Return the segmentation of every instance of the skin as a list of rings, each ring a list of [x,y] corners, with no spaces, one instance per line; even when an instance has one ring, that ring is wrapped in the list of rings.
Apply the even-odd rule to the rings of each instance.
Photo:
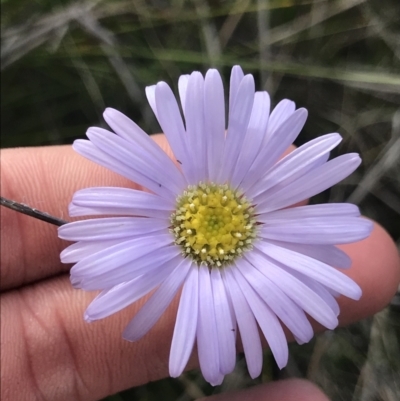
[[[1,207],[1,367],[1,400],[43,400],[50,401],[69,400],[86,401],[97,400],[127,388],[163,378],[168,376],[168,358],[177,304],[176,299],[154,328],[140,342],[132,343],[123,340],[120,333],[145,300],[141,300],[109,318],[89,324],[83,321],[83,312],[96,294],[72,289],[67,273],[71,266],[60,264],[59,253],[70,243],[57,239],[57,227]],[[75,190],[91,186],[107,186],[138,187],[127,180],[81,157],[68,146],[8,149],[1,151],[1,196],[24,203],[70,221],[66,208]],[[341,306],[340,324],[345,325],[371,315],[382,309],[391,300],[400,280],[400,264],[396,247],[388,235],[379,225],[376,225],[370,237],[362,241],[341,247],[353,258],[352,268],[345,272],[363,288],[363,297],[357,302],[342,297],[338,300]],[[300,379],[266,384],[233,394],[223,394],[208,398],[213,401],[234,400],[305,400],[318,401],[327,400],[326,396],[312,384]],[[153,137],[167,153],[172,154],[162,135]],[[198,367],[195,354],[189,362],[188,369]],[[313,325],[318,332],[324,330],[317,324]]]

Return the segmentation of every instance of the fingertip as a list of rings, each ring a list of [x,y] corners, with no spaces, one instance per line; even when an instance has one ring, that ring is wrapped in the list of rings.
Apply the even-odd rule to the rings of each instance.
[[[349,255],[353,262],[351,268],[345,272],[358,283],[362,289],[363,293],[361,298],[358,302],[343,298],[340,300],[342,312],[340,321],[341,325],[347,324],[361,319],[374,314],[381,310],[389,303],[396,292],[400,281],[400,258],[395,244],[387,232],[379,225],[379,224],[374,223],[373,228],[369,237],[356,243],[338,246]]]

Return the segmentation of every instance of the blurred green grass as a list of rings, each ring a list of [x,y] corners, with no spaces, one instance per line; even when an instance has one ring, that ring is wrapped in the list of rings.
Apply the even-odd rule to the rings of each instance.
[[[75,1],[61,0],[2,0],[1,27],[1,147],[67,144],[83,136],[88,126],[103,126],[102,111],[107,106],[116,108],[128,115],[149,133],[159,132],[159,127],[144,97],[144,87],[163,79],[176,88],[178,75],[195,70],[206,71],[211,65],[219,68],[227,84],[231,65],[239,64],[256,78],[258,89],[268,89],[275,104],[284,97],[309,110],[309,119],[296,144],[301,144],[324,133],[339,132],[345,138],[336,153],[358,151],[363,159],[363,166],[343,183],[317,197],[315,201],[350,201],[358,204],[364,213],[384,226],[400,246],[400,4],[398,0],[216,0],[152,0]],[[291,345],[291,358],[288,367],[281,372],[277,370],[270,355],[266,351],[263,375],[254,382],[248,378],[243,357],[238,355],[238,366],[220,388],[212,389],[197,372],[189,372],[177,380],[166,379],[108,397],[108,401],[141,400],[191,400],[201,396],[284,377],[307,377],[319,384],[333,400],[396,400],[400,395],[399,310],[393,305],[374,317],[347,328],[324,334],[305,346]]]

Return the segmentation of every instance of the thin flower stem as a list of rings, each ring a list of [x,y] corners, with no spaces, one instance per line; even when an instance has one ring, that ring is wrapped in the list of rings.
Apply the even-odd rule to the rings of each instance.
[[[30,207],[24,204],[11,200],[7,199],[3,197],[0,197],[0,206],[4,206],[17,212],[22,213],[57,226],[61,226],[67,223],[67,221],[61,219],[53,216],[49,214]]]

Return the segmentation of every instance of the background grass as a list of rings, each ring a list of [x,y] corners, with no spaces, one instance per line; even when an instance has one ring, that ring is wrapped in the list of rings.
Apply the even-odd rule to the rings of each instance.
[[[254,74],[257,88],[268,90],[275,104],[284,97],[309,110],[309,119],[296,144],[301,144],[324,133],[339,132],[345,138],[334,154],[356,151],[362,155],[363,165],[348,180],[315,198],[315,202],[348,201],[358,204],[364,214],[382,223],[400,247],[400,4],[397,0],[174,0],[116,0],[78,1],[56,0],[1,0],[1,97],[1,147],[67,144],[83,136],[88,126],[103,126],[102,111],[108,106],[116,108],[128,115],[149,133],[159,132],[159,127],[144,97],[144,87],[163,79],[176,88],[178,75],[196,70],[204,72],[211,66],[218,67],[227,83],[231,66],[240,63],[246,72]],[[243,357],[239,355],[236,370],[217,388],[210,387],[197,372],[189,372],[177,380],[166,379],[108,397],[106,401],[139,400],[191,400],[202,396],[284,377],[306,377],[319,384],[333,400],[394,401],[400,398],[400,301],[396,297],[389,307],[374,317],[348,327],[320,335],[309,344],[301,346],[291,344],[289,366],[279,372],[270,354],[266,351],[263,375],[257,380],[249,380]]]

